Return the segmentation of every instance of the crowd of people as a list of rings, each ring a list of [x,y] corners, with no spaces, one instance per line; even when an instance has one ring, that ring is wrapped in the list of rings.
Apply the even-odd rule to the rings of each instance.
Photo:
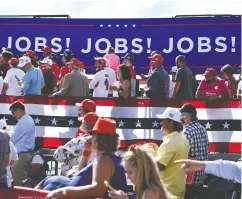
[[[40,149],[41,143],[35,145],[35,124],[33,119],[26,113],[24,104],[18,101],[14,102],[9,109],[14,118],[19,120],[10,138],[6,122],[3,120],[0,121],[0,158],[1,162],[0,169],[0,193],[12,186],[16,185],[49,191],[47,198],[65,199],[70,198],[86,198],[90,197],[97,198],[128,199],[128,198],[145,199],[195,199],[200,189],[202,189],[206,172],[226,178],[234,180],[241,183],[241,174],[242,166],[241,162],[235,163],[223,161],[208,162],[209,142],[206,130],[198,121],[197,112],[196,108],[191,104],[184,104],[180,109],[168,107],[163,113],[157,116],[161,122],[161,129],[166,135],[162,138],[163,142],[159,147],[153,143],[147,143],[143,145],[130,145],[128,152],[121,157],[118,152],[119,140],[119,136],[116,131],[116,123],[113,119],[99,117],[96,113],[96,106],[95,102],[89,99],[85,99],[80,103],[76,103],[78,119],[82,123],[76,134],[76,138],[74,138],[64,145],[59,147],[54,154],[54,158],[61,163],[61,175],[55,176],[46,176],[47,166]],[[129,196],[128,192],[127,181],[126,176],[134,185],[134,194]],[[194,171],[190,181],[188,181],[186,174]]]
[[[241,81],[236,80],[234,76],[234,68],[228,64],[222,67],[220,75],[214,68],[208,68],[203,75],[205,78],[200,82],[197,81],[195,76],[187,65],[185,56],[180,55],[175,58],[176,66],[172,67],[171,71],[166,71],[163,65],[164,58],[160,51],[154,51],[147,58],[150,62],[150,67],[148,75],[140,74],[140,78],[147,81],[146,86],[141,88],[140,83],[137,77],[134,65],[135,63],[135,58],[133,54],[128,53],[120,60],[113,47],[109,47],[105,56],[101,57],[94,57],[94,64],[97,71],[90,83],[85,72],[85,64],[76,58],[75,58],[71,50],[67,49],[61,55],[63,63],[59,65],[58,56],[52,52],[50,47],[46,46],[42,50],[44,58],[40,60],[36,52],[29,50],[22,56],[18,58],[14,57],[11,49],[4,49],[0,57],[0,94],[17,96],[24,95],[71,96],[88,97],[119,97],[124,99],[128,99],[132,97],[154,97],[167,98],[190,99],[194,98],[210,100],[236,98],[241,95],[242,85]]]

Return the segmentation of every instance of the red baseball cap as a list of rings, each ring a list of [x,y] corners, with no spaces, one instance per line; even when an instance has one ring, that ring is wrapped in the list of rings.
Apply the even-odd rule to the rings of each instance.
[[[105,59],[101,57],[96,57],[95,56],[94,61],[106,66],[106,64],[107,64]]]
[[[99,117],[92,130],[88,131],[91,133],[98,134],[103,134],[114,135],[119,136],[116,132],[116,121],[113,120],[108,118],[103,118]]]
[[[29,57],[33,57],[35,54],[35,52],[31,50],[27,50],[25,54],[25,55]]]
[[[15,66],[16,65],[17,66],[19,62],[19,60],[17,58],[13,57],[9,59],[11,60],[8,61],[9,64]]]
[[[152,61],[156,62],[161,63],[163,62],[163,58],[162,55],[158,54],[153,54],[153,55],[148,57],[149,60]]]
[[[51,52],[51,48],[48,46],[46,46],[40,50],[43,52],[48,52],[46,53]]]
[[[88,124],[94,126],[98,119],[99,118],[96,113],[92,112],[87,113],[85,116],[84,116],[80,118],[80,119],[84,121]]]
[[[70,61],[71,64],[75,67],[77,67],[83,69],[84,67],[84,63],[79,60],[76,58],[72,58]]]
[[[215,69],[211,68],[207,68],[204,74],[202,75],[206,77],[207,77],[211,76],[209,77],[214,77],[218,75],[218,73]]]
[[[96,106],[95,102],[89,99],[87,99],[83,100],[81,103],[77,103],[74,105],[79,106],[86,110],[96,112]]]

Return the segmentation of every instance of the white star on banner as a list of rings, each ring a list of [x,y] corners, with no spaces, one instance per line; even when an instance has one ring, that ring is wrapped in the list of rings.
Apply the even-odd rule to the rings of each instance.
[[[111,27],[111,24],[109,24],[108,27]]]
[[[120,128],[122,126],[123,128],[125,123],[124,121],[123,123],[122,119],[120,122],[118,122]]]
[[[7,122],[8,118],[7,120],[4,116],[2,119],[3,120],[7,123]]]
[[[119,27],[119,24],[117,24],[116,27]]]
[[[126,25],[125,23],[124,27],[128,27],[127,23]]]
[[[68,123],[69,126],[72,125],[72,127],[74,122],[71,118],[68,122],[69,124]]]
[[[141,127],[141,124],[139,120],[136,122],[136,127]]]
[[[134,24],[131,26],[136,27],[136,25]]]
[[[212,123],[211,125],[208,121],[206,124],[206,129],[211,129]]]
[[[40,120],[38,117],[35,119],[34,118],[35,124],[39,124]]]
[[[156,121],[152,123],[153,125],[153,127],[158,127],[159,122],[158,124]]]
[[[103,24],[101,24],[100,27],[103,27]]]
[[[231,125],[227,123],[227,120],[223,125],[223,129],[229,129],[229,125]]]
[[[52,125],[57,125],[57,120],[54,118],[52,121],[51,119]]]

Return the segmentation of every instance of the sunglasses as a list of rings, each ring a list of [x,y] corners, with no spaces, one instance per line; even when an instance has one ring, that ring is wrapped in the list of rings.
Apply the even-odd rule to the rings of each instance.
[[[13,116],[14,114],[17,110],[18,109],[16,109],[12,109],[11,112]]]

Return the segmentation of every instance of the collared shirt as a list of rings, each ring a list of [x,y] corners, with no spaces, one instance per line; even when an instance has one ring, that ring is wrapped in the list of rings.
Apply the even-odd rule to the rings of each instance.
[[[197,121],[193,121],[188,124],[185,127],[183,131],[183,134],[187,139],[189,141],[190,147],[189,157],[194,158],[197,160],[203,161],[208,160],[209,146],[209,142],[207,133],[205,128]],[[192,181],[192,185],[197,186],[202,185],[205,177],[205,172],[203,171],[199,171],[194,173]]]
[[[44,80],[42,72],[39,69],[32,66],[26,71],[26,75],[24,76],[24,80],[22,90],[23,88],[24,95],[41,95],[41,88],[44,84]]]
[[[163,142],[160,146],[157,153],[157,157],[159,162],[160,163],[166,167],[166,169],[165,170],[160,172],[160,177],[163,183],[163,184],[167,191],[169,196],[169,199],[183,199],[185,194],[186,180],[186,176],[183,170],[179,164],[177,164],[173,163],[177,160],[182,159],[187,159],[188,157],[189,149],[189,145],[188,141],[185,136],[183,136],[181,132],[179,132],[175,131],[163,137]]]
[[[227,179],[237,181],[235,182],[241,183],[242,162],[237,162],[221,160],[218,160],[214,161],[205,161],[205,169],[204,171],[209,174],[212,174],[219,177]]]
[[[147,86],[148,88],[146,92],[147,97],[162,97],[164,98],[169,97],[170,79],[169,74],[164,70],[163,66],[161,66],[156,69],[155,69],[147,81]]]
[[[13,134],[12,135],[10,139],[10,140],[14,145],[19,153],[22,152],[26,152],[34,149],[35,143],[35,124],[33,119],[27,114],[26,114],[19,119]]]

